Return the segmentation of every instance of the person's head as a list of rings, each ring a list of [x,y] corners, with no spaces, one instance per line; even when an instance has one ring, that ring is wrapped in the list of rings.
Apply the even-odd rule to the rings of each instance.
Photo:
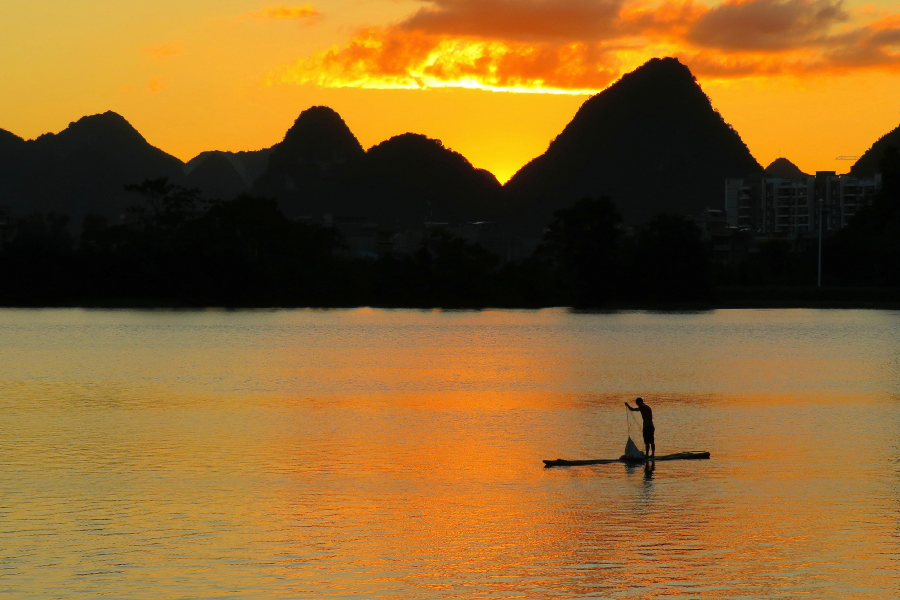
[[[643,399],[639,397],[635,400],[635,402],[638,406],[642,406],[644,403]]]

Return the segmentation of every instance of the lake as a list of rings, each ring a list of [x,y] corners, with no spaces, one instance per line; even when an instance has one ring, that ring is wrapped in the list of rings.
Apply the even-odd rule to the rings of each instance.
[[[303,599],[600,598],[897,598],[900,575],[900,312],[858,310],[726,310],[710,312],[577,314],[563,310],[458,312],[358,310],[340,311],[148,311],[0,310],[0,597],[23,599],[299,598]],[[627,439],[625,402],[638,395],[654,409],[658,453],[708,449],[709,461],[658,462],[653,469],[619,464],[543,469],[547,458],[617,458]]]

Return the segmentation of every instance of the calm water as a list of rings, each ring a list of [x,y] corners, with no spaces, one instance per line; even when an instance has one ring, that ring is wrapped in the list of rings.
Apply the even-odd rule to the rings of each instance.
[[[397,598],[897,598],[900,585],[900,313],[873,311],[726,311],[696,314],[570,314],[562,311],[456,313],[400,311],[156,312],[0,311],[0,596],[11,598]],[[614,458],[622,453],[626,434],[623,402],[638,395],[654,408],[659,453],[709,449],[712,461],[658,463],[653,472],[616,465],[544,470],[542,458]]]

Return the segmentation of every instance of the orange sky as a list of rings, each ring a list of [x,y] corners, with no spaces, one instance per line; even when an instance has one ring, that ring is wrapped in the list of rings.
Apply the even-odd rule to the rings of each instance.
[[[433,136],[505,181],[522,165],[545,150],[590,93],[599,90],[651,57],[675,55],[692,68],[714,105],[737,130],[762,164],[784,155],[806,170],[847,170],[852,162],[834,160],[839,155],[861,155],[878,137],[900,124],[900,15],[900,6],[887,2],[868,4],[823,0],[732,0],[718,3],[689,0],[323,0],[308,3],[269,3],[252,0],[81,0],[77,2],[8,0],[0,4],[0,127],[27,138],[58,130],[83,115],[113,110],[123,115],[153,144],[185,161],[205,149],[256,150],[279,141],[300,110],[321,103],[338,110],[365,147],[407,130]]]

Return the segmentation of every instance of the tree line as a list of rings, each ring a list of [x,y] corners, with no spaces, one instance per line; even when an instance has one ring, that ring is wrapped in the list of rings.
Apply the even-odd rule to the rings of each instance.
[[[205,201],[199,192],[159,179],[127,187],[143,199],[126,222],[114,224],[95,214],[84,218],[79,239],[72,239],[66,217],[38,214],[18,221],[16,235],[0,250],[0,304],[8,306],[104,306],[349,307],[354,306],[471,308],[569,306],[584,308],[714,305],[726,289],[811,287],[815,284],[817,251],[814,245],[792,252],[791,242],[769,241],[740,263],[724,265],[711,261],[711,250],[694,221],[678,215],[661,215],[634,230],[621,227],[621,216],[610,198],[585,198],[555,214],[534,254],[524,260],[505,263],[483,248],[438,229],[430,232],[412,255],[383,254],[376,260],[342,257],[343,240],[335,228],[286,219],[275,200],[245,194],[231,201]],[[890,148],[882,162],[883,188],[873,205],[860,211],[847,228],[828,239],[825,249],[825,280],[832,286],[900,287],[900,153]]]

